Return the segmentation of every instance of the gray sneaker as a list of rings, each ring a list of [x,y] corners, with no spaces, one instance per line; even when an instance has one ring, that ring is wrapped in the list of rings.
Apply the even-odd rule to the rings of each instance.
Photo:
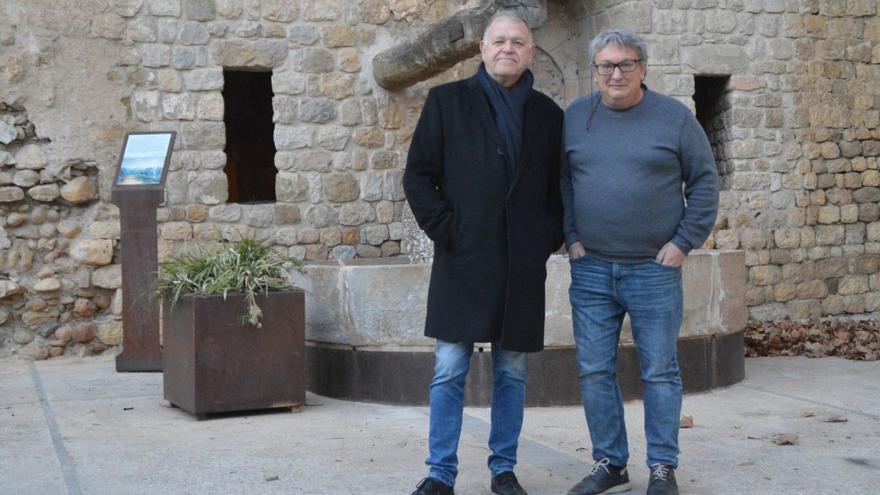
[[[678,495],[679,493],[675,476],[675,470],[672,466],[664,464],[655,464],[650,467],[651,470],[647,495]]]
[[[602,495],[626,492],[630,490],[630,486],[628,474],[626,466],[620,468],[610,465],[609,458],[603,458],[593,464],[589,474],[580,482],[569,490],[568,495]]]

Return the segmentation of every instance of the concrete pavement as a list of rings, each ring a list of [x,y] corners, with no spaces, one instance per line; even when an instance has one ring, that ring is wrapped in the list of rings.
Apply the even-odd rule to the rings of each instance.
[[[200,421],[182,410],[163,406],[161,373],[116,373],[112,357],[82,359],[55,359],[32,364],[13,360],[0,360],[0,494],[408,494],[425,472],[427,409],[340,401],[310,394],[302,413],[276,412],[222,416]],[[695,427],[681,430],[681,465],[677,474],[682,494],[880,494],[880,362],[857,362],[831,358],[747,358],[747,380],[730,388],[685,397],[683,414],[693,416]],[[528,408],[519,453],[518,476],[531,495],[564,493],[584,475],[590,454],[582,410],[576,407]],[[456,492],[460,494],[490,494],[486,466],[489,409],[467,407],[460,449],[460,471]],[[645,493],[646,477],[642,403],[634,400],[625,406],[630,439],[633,493]],[[798,446],[778,446],[772,440],[779,433],[798,434]],[[825,422],[831,415],[846,416],[847,422]]]

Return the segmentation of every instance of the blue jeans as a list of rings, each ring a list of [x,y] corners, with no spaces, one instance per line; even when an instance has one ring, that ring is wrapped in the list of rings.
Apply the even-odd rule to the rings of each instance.
[[[678,436],[682,395],[682,386],[677,358],[677,339],[681,325],[683,300],[680,268],[667,267],[653,261],[633,264],[612,263],[585,256],[571,262],[571,279],[570,296],[582,398],[593,448],[593,460],[608,458],[613,465],[625,466],[629,457],[622,400],[616,373],[616,364],[620,332],[625,313],[629,314],[639,359],[644,392],[644,411],[648,466],[660,463],[676,467],[678,462]]]
[[[434,478],[450,486],[454,486],[458,464],[457,451],[462,425],[465,381],[474,347],[473,343],[448,342],[437,339],[435,354],[435,372],[430,388],[430,413],[429,456],[425,462],[429,467],[429,477]],[[493,476],[513,469],[516,463],[516,454],[523,418],[526,383],[526,353],[501,350],[500,343],[492,342],[493,373],[493,388],[491,408],[491,428],[488,442],[491,453],[488,459],[488,466]]]

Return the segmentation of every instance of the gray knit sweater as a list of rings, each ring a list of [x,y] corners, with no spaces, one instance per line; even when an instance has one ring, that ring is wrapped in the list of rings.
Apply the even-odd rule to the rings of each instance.
[[[671,241],[686,254],[692,249],[700,247],[712,230],[718,210],[718,178],[715,161],[705,133],[688,108],[676,100],[646,89],[643,99],[633,107],[620,111],[602,105],[598,91],[578,99],[565,112],[561,190],[565,210],[564,227],[567,247],[579,239],[590,255],[607,261],[632,263],[652,260],[666,242]]]

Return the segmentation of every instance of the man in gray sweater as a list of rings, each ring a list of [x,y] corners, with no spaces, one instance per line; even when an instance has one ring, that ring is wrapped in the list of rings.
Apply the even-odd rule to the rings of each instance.
[[[570,296],[583,402],[593,448],[594,465],[586,477],[569,491],[569,495],[596,495],[629,490],[627,441],[621,395],[615,371],[619,335],[624,316],[628,312],[640,361],[644,395],[647,462],[650,468],[648,495],[678,494],[674,473],[678,463],[678,435],[682,388],[675,347],[683,315],[681,265],[690,249],[699,248],[711,232],[719,208],[716,164],[705,133],[687,107],[677,101],[649,90],[643,83],[646,74],[647,52],[644,40],[627,29],[613,29],[602,32],[590,43],[593,71],[600,90],[575,101],[565,113],[561,190],[565,212],[564,229],[571,265]]]

